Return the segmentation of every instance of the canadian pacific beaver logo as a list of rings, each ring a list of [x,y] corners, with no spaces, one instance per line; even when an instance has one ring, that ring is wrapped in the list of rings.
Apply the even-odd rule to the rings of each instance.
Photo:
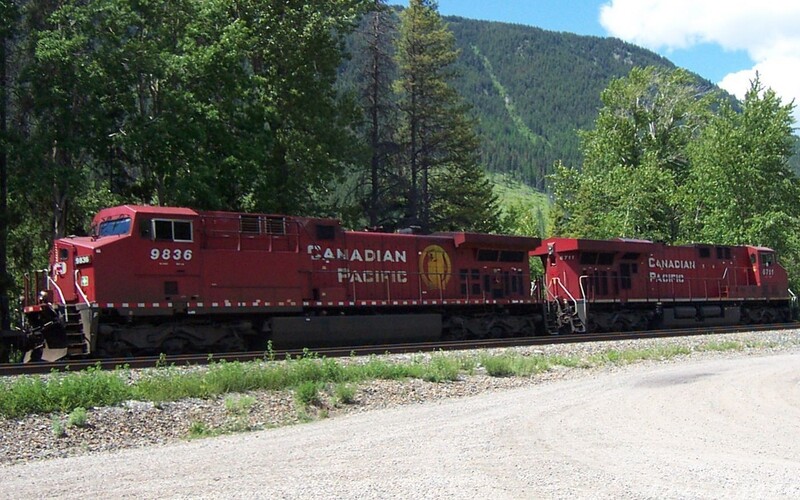
[[[438,245],[430,245],[421,252],[419,260],[419,268],[422,281],[428,289],[435,290],[444,290],[446,287],[451,277],[452,267],[450,258],[444,249]]]

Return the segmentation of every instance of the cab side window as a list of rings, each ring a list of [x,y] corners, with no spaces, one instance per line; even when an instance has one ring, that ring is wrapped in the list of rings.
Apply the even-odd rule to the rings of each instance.
[[[149,236],[156,240],[164,241],[187,242],[193,242],[192,221],[157,219],[153,219],[151,222],[152,224],[149,231],[142,230],[142,236],[146,237]]]

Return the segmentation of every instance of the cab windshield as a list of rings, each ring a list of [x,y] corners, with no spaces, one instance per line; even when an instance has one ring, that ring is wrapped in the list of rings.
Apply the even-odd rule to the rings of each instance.
[[[129,233],[131,225],[131,217],[125,217],[113,220],[102,221],[97,228],[96,235],[99,237],[117,235],[125,235]]]

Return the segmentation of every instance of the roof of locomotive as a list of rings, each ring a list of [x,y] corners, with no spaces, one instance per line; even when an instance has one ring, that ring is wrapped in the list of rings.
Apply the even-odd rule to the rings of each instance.
[[[132,215],[136,213],[154,214],[168,216],[194,216],[199,215],[197,211],[188,208],[178,207],[171,207],[140,205],[121,205],[102,209],[94,216],[94,222],[97,222],[122,215]]]
[[[550,246],[554,245],[555,251],[560,252],[583,251],[604,251],[608,252],[623,251],[637,251],[642,252],[650,250],[657,244],[647,240],[636,240],[622,239],[604,240],[584,239],[553,237],[542,240],[541,244],[530,255],[541,256],[550,254]]]
[[[309,221],[322,221],[339,226],[340,222],[336,219],[328,218],[319,218],[300,216],[277,215],[273,214],[239,212],[227,211],[199,210],[183,207],[157,206],[147,205],[136,205],[128,204],[103,209],[98,212],[95,217],[95,222],[121,215],[131,215],[139,213],[143,214],[168,217],[217,217],[224,218],[235,217],[243,215],[256,216],[279,217],[285,217],[298,220]]]
[[[754,248],[759,251],[772,252],[771,248],[742,245],[720,245],[708,244],[672,245],[646,240],[626,239],[622,238],[603,240],[573,238],[554,237],[542,240],[541,244],[529,254],[536,256],[544,256],[549,254],[549,245],[555,244],[555,251],[560,252],[586,251],[605,252],[643,252],[652,251],[658,248],[691,248],[720,246],[725,247],[745,247]]]
[[[463,232],[450,232],[448,233],[434,233],[434,235],[441,235],[453,238],[456,247],[475,248],[492,248],[522,250],[520,251],[535,249],[541,242],[541,238],[532,237]]]

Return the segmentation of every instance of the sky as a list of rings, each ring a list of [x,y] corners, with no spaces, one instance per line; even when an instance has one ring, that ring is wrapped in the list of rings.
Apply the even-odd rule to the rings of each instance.
[[[742,99],[757,71],[762,85],[773,89],[785,104],[795,101],[795,126],[800,125],[800,0],[481,0],[438,0],[440,14],[529,25],[549,30],[604,37],[615,37],[651,50],[667,58],[677,65],[698,74]],[[389,3],[408,4],[396,0]]]

